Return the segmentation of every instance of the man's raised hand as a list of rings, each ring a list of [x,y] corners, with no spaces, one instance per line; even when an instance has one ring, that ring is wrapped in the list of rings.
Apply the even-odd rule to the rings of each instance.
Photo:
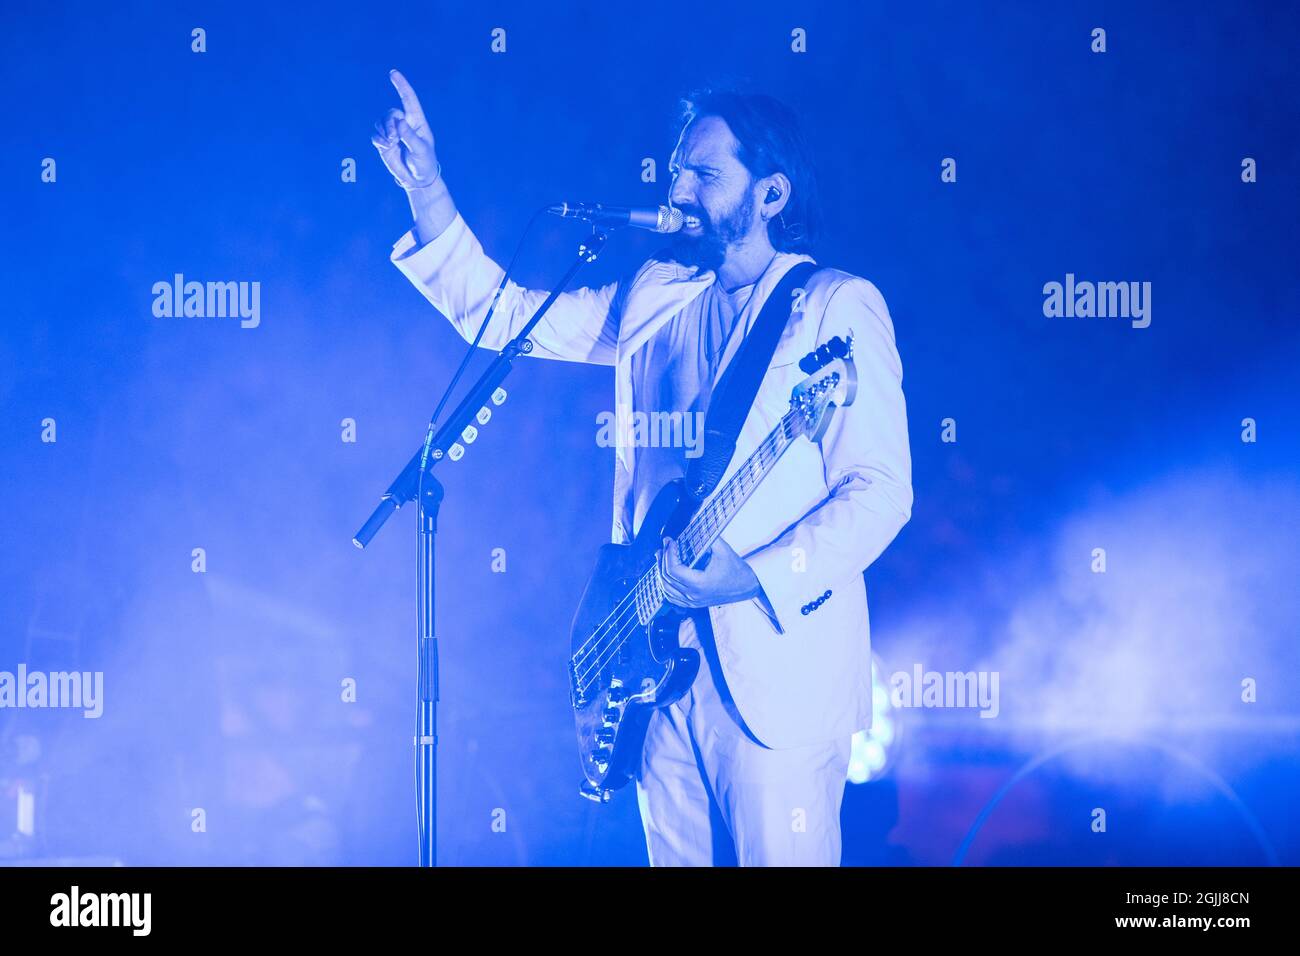
[[[403,188],[414,189],[433,185],[439,179],[440,169],[436,156],[433,137],[416,94],[404,76],[398,70],[391,70],[390,77],[402,102],[402,109],[390,109],[384,119],[375,124],[376,132],[371,139],[386,167]]]

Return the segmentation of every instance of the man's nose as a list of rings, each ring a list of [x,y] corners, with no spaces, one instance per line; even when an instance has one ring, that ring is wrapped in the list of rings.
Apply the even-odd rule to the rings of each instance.
[[[684,206],[693,206],[695,202],[694,192],[686,187],[680,178],[671,186],[669,197],[669,201],[670,205],[680,208]]]

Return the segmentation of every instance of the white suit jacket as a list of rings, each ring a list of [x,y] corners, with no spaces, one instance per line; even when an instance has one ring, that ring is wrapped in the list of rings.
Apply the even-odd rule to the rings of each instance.
[[[726,478],[741,465],[788,410],[791,390],[803,377],[798,360],[833,336],[853,336],[859,390],[853,406],[837,410],[820,444],[796,440],[721,536],[748,562],[758,577],[775,617],[757,599],[711,608],[709,614],[726,683],[742,718],[760,743],[778,749],[809,745],[871,726],[870,638],[863,571],[879,556],[911,516],[911,468],[901,367],[891,320],[881,293],[868,281],[836,270],[822,269],[807,284],[803,313],[795,313],[786,327],[742,432]],[[614,366],[616,408],[631,404],[630,356],[715,279],[714,273],[650,259],[629,280],[563,293],[533,331],[533,356]],[[419,248],[410,231],[393,247],[392,261],[468,341],[473,339],[503,275],[459,215],[439,237]],[[506,346],[548,294],[508,283],[506,287],[480,345],[496,350]],[[626,541],[633,531],[628,490],[635,448],[619,442],[615,486],[614,541]],[[753,316],[788,269],[809,256],[781,253],[756,288],[751,306]]]

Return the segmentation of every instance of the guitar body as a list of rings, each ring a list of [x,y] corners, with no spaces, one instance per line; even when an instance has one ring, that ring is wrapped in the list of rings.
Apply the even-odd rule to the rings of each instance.
[[[677,636],[684,613],[664,604],[645,625],[639,620],[634,603],[627,600],[639,580],[654,566],[665,536],[676,537],[687,524],[697,507],[678,479],[661,490],[643,520],[640,534],[630,543],[604,545],[576,613],[571,632],[570,682],[580,757],[586,781],[582,794],[602,802],[636,776],[646,730],[655,709],[671,704],[688,691],[700,667],[698,652],[680,647]],[[605,640],[592,641],[604,624],[608,633]],[[610,631],[611,614],[617,627]]]

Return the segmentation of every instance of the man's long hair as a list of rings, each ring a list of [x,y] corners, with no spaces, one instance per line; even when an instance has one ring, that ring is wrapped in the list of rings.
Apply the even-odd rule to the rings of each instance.
[[[724,120],[739,143],[737,158],[756,179],[782,172],[791,182],[791,195],[780,216],[768,222],[769,239],[777,251],[804,253],[811,251],[821,231],[822,219],[815,167],[797,114],[782,102],[768,95],[728,89],[705,88],[690,93],[681,100],[680,124],[682,128],[699,117],[716,116]]]

